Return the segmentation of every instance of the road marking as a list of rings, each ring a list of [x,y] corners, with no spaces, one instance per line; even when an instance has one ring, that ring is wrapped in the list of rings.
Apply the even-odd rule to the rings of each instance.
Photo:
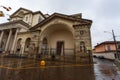
[[[15,60],[15,61],[12,61],[12,60],[9,62],[8,61],[4,61],[4,59],[3,60],[0,60],[0,61],[4,61],[3,63],[3,65],[0,65],[0,68],[10,69],[10,70],[20,70],[20,69],[33,69],[33,68],[40,68],[41,69],[40,65],[39,65],[39,62],[35,60],[28,60],[24,62],[21,61],[22,66],[21,65],[20,66],[15,63],[19,63],[19,60],[17,59],[16,60],[14,59],[13,60]],[[48,62],[48,65],[45,66],[45,67],[42,68],[55,68],[55,67],[77,67],[78,66],[79,67],[79,66],[93,66],[93,64],[73,64],[73,63],[62,63],[62,62],[54,62],[53,65],[52,65],[52,62]],[[34,66],[35,64],[38,64],[37,66],[39,66],[39,67],[31,67]],[[29,63],[30,62],[30,64],[23,65],[23,63]],[[50,65],[52,65],[52,66],[49,66],[49,63],[50,63]],[[14,64],[16,64],[16,66],[13,66]],[[21,60],[24,60],[24,59],[21,59]],[[54,65],[54,64],[57,64],[57,65]],[[13,67],[10,67],[10,66],[13,66]]]
[[[8,67],[12,64],[13,65],[17,63],[19,64],[21,62],[17,61],[9,61],[11,62],[4,61],[6,62],[2,62],[4,63],[0,65],[1,66]],[[22,62],[21,63],[21,64],[31,62],[35,62],[32,60],[28,60],[30,61]],[[23,67],[28,65],[37,64],[35,63],[31,63],[33,64],[28,64],[23,66]],[[19,67],[18,65],[17,67]]]
[[[87,66],[93,66],[93,64],[88,64],[84,65],[76,64],[78,65],[74,64],[76,65],[66,65],[54,66],[45,66],[33,67],[28,67],[22,68],[24,67],[13,68],[9,67],[9,69],[7,66],[7,69],[14,70],[18,70],[27,69],[31,69],[40,68],[41,69],[50,68],[63,67],[74,67]]]
[[[0,68],[4,68],[8,69],[9,67],[4,66],[0,66]]]

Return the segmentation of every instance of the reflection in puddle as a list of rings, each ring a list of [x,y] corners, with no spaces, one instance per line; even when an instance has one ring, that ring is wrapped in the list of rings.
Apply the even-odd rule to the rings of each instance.
[[[0,64],[4,65],[2,66],[7,66],[9,68],[4,68],[0,68],[0,79],[5,80],[81,80],[79,79],[84,80],[95,80],[94,77],[94,73],[93,66],[89,65],[84,65],[68,63],[58,62],[47,62],[47,65],[45,66],[41,66],[39,65],[39,61],[23,59],[4,59],[6,60],[2,60]],[[10,68],[12,69],[7,69]]]

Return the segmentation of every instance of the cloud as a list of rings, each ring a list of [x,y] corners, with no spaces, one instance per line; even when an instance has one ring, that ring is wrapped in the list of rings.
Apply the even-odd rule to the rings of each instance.
[[[93,23],[91,28],[92,34],[92,40],[93,46],[97,43],[105,40],[109,40],[110,37],[111,39],[111,35],[109,35],[102,32],[106,31],[110,31],[110,33],[112,29],[114,30],[116,35],[119,35],[120,27],[120,10],[120,0],[34,0],[30,1],[26,0],[0,0],[1,4],[0,2],[1,5],[11,6],[13,8],[11,12],[5,13],[7,14],[11,14],[17,10],[18,8],[23,7],[29,9],[33,11],[37,11],[39,10],[43,12],[43,13],[47,13],[51,14],[55,12],[57,12],[65,14],[70,14],[83,13],[83,18],[89,19],[93,20]],[[0,18],[0,21],[3,22],[3,18]],[[120,40],[119,38],[118,40]],[[4,19],[5,21],[5,18]]]

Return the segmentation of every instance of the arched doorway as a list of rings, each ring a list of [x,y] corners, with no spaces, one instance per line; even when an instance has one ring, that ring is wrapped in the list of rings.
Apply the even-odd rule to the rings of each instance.
[[[26,54],[29,53],[29,49],[31,40],[31,38],[27,38],[25,42],[25,47],[24,51]]]
[[[17,53],[21,53],[21,45],[22,39],[20,37],[17,42],[17,46],[16,51]]]
[[[44,48],[46,47],[46,43],[47,45],[47,50],[49,50],[49,52],[47,53],[58,55],[74,55],[74,36],[73,38],[74,34],[73,35],[74,31],[73,27],[67,25],[62,23],[57,23],[49,26],[41,32],[41,38],[40,36],[41,40],[45,41],[44,40],[46,41],[44,38],[47,37],[47,42],[44,44]],[[43,46],[43,45],[41,46],[42,48]]]
[[[43,55],[47,55],[48,53],[47,45],[48,43],[47,38],[44,38],[42,42],[42,47],[41,52]]]

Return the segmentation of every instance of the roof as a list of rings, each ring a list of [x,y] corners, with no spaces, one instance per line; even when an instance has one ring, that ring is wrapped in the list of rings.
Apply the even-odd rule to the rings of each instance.
[[[20,7],[22,8],[20,8],[15,12],[11,15],[9,16],[12,17],[18,12],[21,10],[25,10],[26,11],[31,12],[33,11]]]
[[[73,15],[68,15],[57,13],[55,13],[53,14],[44,20],[40,23],[39,23],[33,27],[31,28],[30,29],[30,30],[35,29],[42,26],[43,25],[47,22],[56,17],[61,17],[59,18],[67,19],[73,21],[77,21],[82,22],[87,24],[91,24],[92,22],[92,20],[82,19],[80,14],[80,17],[77,17],[78,15],[79,14],[75,15],[77,14]]]
[[[30,28],[28,27],[32,27],[23,21],[21,20],[14,20],[16,21],[12,21],[0,24],[0,26],[8,25],[16,23],[19,23],[25,25],[25,27]]]
[[[21,10],[24,10],[28,12],[29,13],[25,13],[25,14],[32,13],[34,15],[35,14],[39,14],[37,13],[41,14],[45,19],[45,17],[42,13],[41,11],[31,12],[33,11],[20,7],[22,8],[20,8],[10,16],[10,18],[14,17],[15,14]]]
[[[105,41],[101,43],[96,45],[95,47],[97,47],[104,44],[115,44],[115,42],[113,41]],[[115,41],[118,43],[120,43],[120,41]]]

